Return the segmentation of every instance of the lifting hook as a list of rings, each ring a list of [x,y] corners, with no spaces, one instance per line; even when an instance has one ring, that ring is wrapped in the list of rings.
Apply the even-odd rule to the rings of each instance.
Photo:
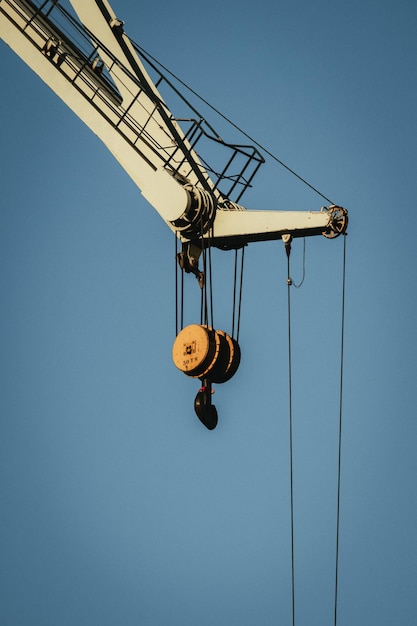
[[[217,426],[218,420],[217,408],[211,403],[211,398],[213,391],[211,386],[211,382],[206,379],[202,379],[202,385],[195,398],[194,405],[195,411],[199,419],[208,430],[212,430]]]

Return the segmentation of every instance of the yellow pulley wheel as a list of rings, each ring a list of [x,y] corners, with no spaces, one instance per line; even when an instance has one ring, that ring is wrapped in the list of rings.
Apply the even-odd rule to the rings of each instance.
[[[240,349],[236,340],[232,338],[229,334],[220,330],[216,333],[221,336],[222,342],[221,356],[218,358],[216,366],[213,370],[211,380],[218,384],[226,382],[232,378],[238,369],[240,362]]]
[[[205,367],[199,368],[197,373],[191,374],[195,378],[207,378],[211,380],[215,380],[212,377],[214,372],[217,370],[217,367],[222,354],[222,345],[223,338],[214,330],[208,327],[207,331],[211,334],[212,340],[214,344],[214,350],[210,353],[210,357],[205,363]]]
[[[237,341],[228,335],[226,333],[226,337],[229,344],[230,352],[230,357],[229,362],[221,382],[226,382],[232,378],[236,372],[239,367],[241,359],[241,352],[240,347]]]
[[[204,326],[193,324],[182,329],[175,339],[172,350],[172,356],[174,364],[178,369],[190,376],[200,377],[207,369],[210,365],[216,353],[216,340],[215,331]]]
[[[216,331],[216,336],[219,341],[219,350],[214,363],[210,370],[209,377],[212,382],[216,383],[220,383],[222,382],[229,364],[230,358],[230,348],[227,334],[223,331]]]

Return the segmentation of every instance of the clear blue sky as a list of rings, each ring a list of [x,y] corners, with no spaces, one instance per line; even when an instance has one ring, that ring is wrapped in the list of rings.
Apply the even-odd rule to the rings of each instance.
[[[1,41],[0,212],[0,491],[0,621],[3,626],[263,626],[291,624],[291,587],[286,257],[281,243],[253,244],[246,251],[241,334],[242,364],[231,382],[216,387],[215,401],[221,420],[211,433],[194,416],[193,400],[199,384],[178,373],[170,358],[175,331],[173,235],[101,143]],[[350,213],[347,255],[338,626],[414,626],[417,620],[416,479],[416,246],[416,4],[409,1],[266,1],[259,3],[188,0],[167,6],[152,1],[112,0],[128,34],[280,158]],[[296,626],[333,625],[341,314],[342,238],[332,242],[320,237],[306,241],[306,278],[301,290],[292,289],[295,563]],[[273,163],[266,164],[243,201],[249,208],[317,210],[324,201]],[[225,252],[215,253],[215,313],[220,327],[229,324],[231,259]],[[296,283],[302,272],[302,242],[296,241],[291,255]],[[187,276],[190,299],[197,294],[194,278]]]

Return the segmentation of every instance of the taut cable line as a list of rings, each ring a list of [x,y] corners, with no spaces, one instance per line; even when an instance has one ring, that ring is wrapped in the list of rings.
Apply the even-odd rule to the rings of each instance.
[[[237,342],[239,339],[240,330],[241,312],[242,301],[243,283],[244,262],[245,252],[244,246],[241,251],[241,256],[240,279],[239,288],[238,309],[237,330],[236,337]]]
[[[343,389],[344,367],[344,340],[345,318],[346,257],[346,235],[344,235],[343,256],[342,283],[342,302],[341,325],[341,347],[340,370],[339,405],[339,430],[338,443],[337,496],[336,534],[335,563],[335,587],[334,610],[334,626],[337,626],[338,594],[339,570],[339,549],[340,527],[340,511],[341,489],[341,470],[342,448],[342,428],[343,406]]]
[[[290,293],[292,282],[290,275],[290,258],[291,242],[290,240],[285,243],[287,258],[287,306],[288,328],[288,373],[289,395],[289,454],[290,476],[290,515],[291,537],[291,595],[292,617],[292,626],[295,626],[295,564],[294,541],[294,500],[293,477],[293,423],[292,400],[292,356],[291,333],[291,297]]]
[[[176,261],[178,254],[178,238],[176,233],[174,233],[174,237],[175,251],[174,255],[175,263],[174,262],[175,268],[175,336],[177,336],[179,331],[179,307],[178,284],[178,264]]]
[[[245,248],[243,247],[240,251],[240,271],[238,265],[239,250],[235,250],[234,268],[233,291],[232,314],[232,324],[231,331],[232,337],[238,341],[239,339],[242,301],[243,281],[244,262]]]
[[[235,322],[236,300],[237,278],[237,267],[238,251],[237,249],[235,250],[234,267],[233,292],[232,313],[232,320],[231,333],[232,337],[234,337],[235,329]]]
[[[288,327],[288,367],[289,401],[289,453],[290,475],[290,514],[291,536],[291,592],[292,614],[292,626],[295,626],[295,569],[294,524],[294,495],[293,472],[293,415],[292,392],[292,353],[291,330],[291,298],[290,291],[293,284],[290,273],[291,238],[284,242],[287,256],[287,305]],[[342,293],[341,316],[341,341],[340,364],[339,403],[338,448],[337,477],[336,534],[335,561],[335,584],[334,607],[334,626],[337,626],[338,607],[339,559],[340,519],[341,485],[342,436],[343,396],[344,362],[345,307],[346,277],[346,234],[344,237],[342,271]]]

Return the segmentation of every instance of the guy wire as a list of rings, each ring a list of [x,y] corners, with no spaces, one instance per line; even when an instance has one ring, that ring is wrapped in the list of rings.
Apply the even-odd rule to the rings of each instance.
[[[252,137],[236,124],[229,118],[199,94],[154,57],[138,44],[131,40],[138,53],[149,58],[180,84],[218,115],[245,137],[269,156],[285,169],[313,191],[332,205],[335,203],[287,165],[280,159]]]

